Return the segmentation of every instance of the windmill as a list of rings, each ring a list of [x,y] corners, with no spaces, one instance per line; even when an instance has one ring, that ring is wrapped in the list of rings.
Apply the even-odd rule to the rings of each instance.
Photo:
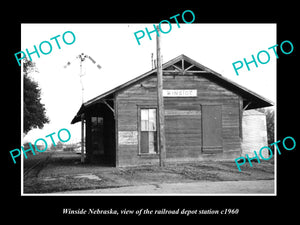
[[[69,62],[63,67],[66,68],[72,64],[76,59],[79,59],[80,61],[80,74],[79,72],[80,81],[82,89],[82,105],[84,102],[84,87],[82,81],[82,76],[86,75],[83,73],[82,66],[83,62],[88,58],[94,64],[96,64],[96,62],[94,59],[87,55],[83,53],[82,53],[77,56],[76,57],[76,58],[71,61],[73,62]],[[82,114],[81,117],[81,163],[84,163],[85,159],[84,152],[85,144],[84,139],[84,125],[85,123],[84,118],[84,114]],[[101,69],[101,67],[98,63],[96,68]]]
[[[67,64],[63,67],[66,68],[72,64],[75,60],[79,59],[80,63],[80,72],[79,74],[80,80],[82,91],[82,104],[84,101],[84,88],[82,80],[82,77],[86,74],[84,74],[82,69],[82,65],[85,60],[85,59],[89,59],[93,64],[96,64],[96,62],[92,57],[87,55],[83,53],[80,54],[74,58],[71,62],[67,62]],[[101,67],[98,63],[96,68],[101,69]]]

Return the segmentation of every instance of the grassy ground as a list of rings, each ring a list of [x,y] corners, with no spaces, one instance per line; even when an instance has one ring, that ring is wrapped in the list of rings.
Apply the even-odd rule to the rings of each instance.
[[[145,166],[121,168],[114,168],[88,164],[80,164],[80,156],[73,153],[56,152],[49,157],[44,162],[39,164],[39,166],[27,173],[24,179],[24,193],[46,193],[70,190],[90,189],[116,187],[146,184],[190,182],[197,181],[221,181],[244,180],[274,179],[274,166],[271,160],[267,161],[263,161],[259,164],[254,162],[252,167],[247,163],[241,166],[242,172],[239,172],[234,161],[219,161],[215,162],[211,161],[202,161],[195,163],[172,163],[163,168],[156,166]],[[25,160],[25,166],[31,162]]]

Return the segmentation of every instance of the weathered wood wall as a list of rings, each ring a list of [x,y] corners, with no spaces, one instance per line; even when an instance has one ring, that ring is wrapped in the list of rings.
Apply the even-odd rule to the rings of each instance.
[[[231,159],[240,155],[241,148],[240,137],[240,97],[234,93],[208,79],[204,73],[197,75],[176,75],[164,76],[164,89],[197,89],[197,97],[164,97],[165,111],[165,128],[166,142],[167,160],[172,161],[178,161],[206,159]],[[138,108],[142,106],[152,106],[156,107],[157,98],[156,87],[156,76],[151,76],[127,88],[116,95],[117,119],[117,132],[131,131],[139,131],[139,121]],[[201,109],[203,105],[221,105],[222,147],[221,151],[214,152],[213,149],[208,153],[203,151],[202,144],[203,146],[202,120]],[[158,155],[142,156],[138,154],[139,150],[138,143],[130,142],[127,143],[119,140],[117,148],[118,160],[118,166],[146,164],[150,163],[158,164]],[[138,132],[136,132],[137,138],[139,141]]]

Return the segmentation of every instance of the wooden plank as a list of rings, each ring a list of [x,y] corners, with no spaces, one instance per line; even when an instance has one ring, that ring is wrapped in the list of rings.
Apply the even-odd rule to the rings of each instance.
[[[164,98],[165,118],[165,133],[167,157],[173,157],[178,156],[178,158],[193,157],[201,157],[202,139],[202,115],[200,105],[222,105],[221,121],[222,129],[222,148],[224,153],[230,150],[237,152],[240,148],[239,131],[239,96],[225,88],[220,86],[204,77],[199,74],[191,76],[163,76],[163,89],[191,89],[197,90],[197,97],[189,98],[182,98],[178,97],[168,98]],[[156,76],[153,76],[148,79],[134,85],[121,92],[118,96],[118,113],[119,111],[118,126],[118,130],[137,130],[138,126],[138,107],[145,106],[157,106],[157,91],[155,87],[157,80]],[[139,164],[148,162],[147,159],[138,157],[138,146],[125,145],[120,147],[119,156],[125,159],[125,163]]]
[[[185,73],[191,68],[195,66],[193,64],[191,65],[184,70],[184,74]]]
[[[119,145],[136,145],[138,144],[138,140],[137,138],[138,134],[137,131],[119,131],[118,134]]]
[[[178,72],[182,72],[182,69],[175,65],[175,64],[173,65],[172,65],[177,71]],[[165,71],[164,70],[164,72],[165,72]]]
[[[168,157],[198,157],[201,153],[201,115],[200,104],[195,104],[194,105],[195,101],[183,101],[170,99],[170,100],[165,102],[166,114],[166,136],[168,148],[167,151]]]
[[[165,110],[165,116],[201,116],[201,112],[196,110]]]
[[[114,110],[106,101],[107,100],[102,100],[102,101],[106,106],[107,104],[107,106],[113,113],[113,115],[115,115],[115,111]]]
[[[221,146],[203,146],[203,150],[202,148],[203,152],[204,152],[208,154],[222,153],[223,151],[223,147]]]
[[[196,74],[199,73],[209,73],[206,71],[200,71],[194,70],[190,70],[184,73],[187,75],[191,74],[192,75],[196,73]]]
[[[217,152],[219,148],[222,148],[222,116],[221,118],[222,112],[222,106],[220,105],[203,105],[202,108],[202,114],[203,146],[203,152],[204,152],[208,149],[215,148]],[[209,152],[211,151],[210,149]]]
[[[179,75],[179,72],[176,70],[163,70],[163,74],[166,75],[166,74],[170,74],[174,75],[175,74]]]

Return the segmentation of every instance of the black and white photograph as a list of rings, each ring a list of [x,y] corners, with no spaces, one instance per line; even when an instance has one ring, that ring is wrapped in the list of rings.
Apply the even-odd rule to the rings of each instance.
[[[274,142],[276,107],[276,52],[281,48],[269,48],[276,44],[276,24],[195,24],[162,22],[157,27],[152,24],[22,24],[22,63],[24,79],[23,104],[23,143],[24,147],[22,189],[24,195],[160,195],[276,195],[276,179],[274,158],[270,144]]]

